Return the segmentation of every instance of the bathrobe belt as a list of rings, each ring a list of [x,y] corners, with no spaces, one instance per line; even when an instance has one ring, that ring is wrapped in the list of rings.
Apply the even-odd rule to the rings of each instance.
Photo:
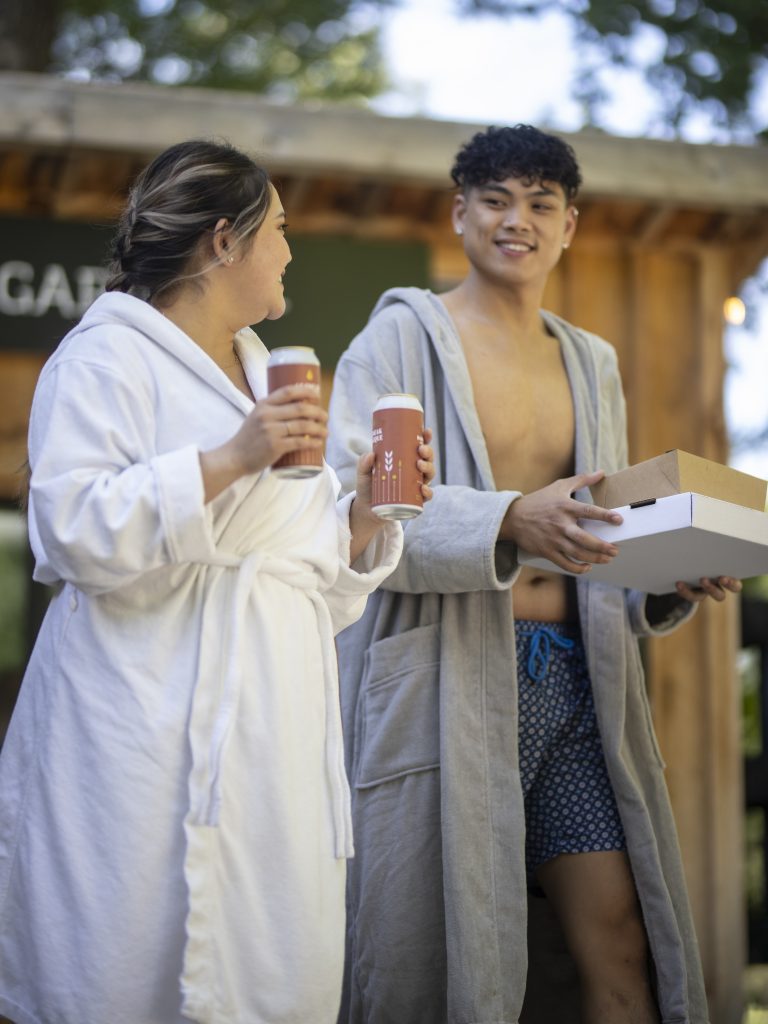
[[[257,587],[259,576],[270,575],[306,592],[317,612],[322,651],[325,707],[325,756],[334,832],[334,853],[337,858],[353,857],[349,786],[345,773],[335,650],[332,643],[333,629],[328,606],[318,590],[316,574],[291,561],[255,551],[241,560],[223,555],[211,561],[214,564],[237,569],[231,607],[223,614],[219,601],[210,610],[214,619],[213,625],[203,622],[201,645],[205,642],[207,628],[220,635],[228,620],[231,631],[229,642],[224,644],[223,674],[211,673],[202,655],[188,732],[192,757],[189,785],[190,806],[186,821],[189,825],[219,827],[222,780],[228,742],[235,722],[242,680],[242,660],[240,656],[240,639],[249,598]]]

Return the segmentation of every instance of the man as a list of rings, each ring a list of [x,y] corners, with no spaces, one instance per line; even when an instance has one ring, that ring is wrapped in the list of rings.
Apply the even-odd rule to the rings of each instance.
[[[594,1024],[706,1024],[706,1002],[661,762],[651,727],[636,636],[669,632],[707,596],[720,600],[741,584],[724,578],[658,598],[589,582],[589,566],[614,558],[617,549],[580,528],[578,519],[620,522],[618,514],[590,505],[587,487],[626,465],[625,410],[614,348],[540,308],[546,279],[575,235],[580,174],[573,152],[563,141],[527,125],[480,132],[457,154],[453,227],[462,238],[471,269],[457,288],[441,296],[413,288],[387,291],[338,366],[331,405],[331,462],[351,489],[357,455],[370,445],[370,411],[381,392],[415,392],[434,431],[438,485],[428,508],[407,526],[404,555],[398,569],[372,598],[364,618],[338,640],[357,854],[350,869],[348,975],[342,1020],[362,1024],[513,1024],[518,1021],[527,990],[523,1021]],[[558,950],[540,911],[555,921],[578,974],[580,998],[571,997],[559,961],[540,982],[536,945],[543,937],[550,957]],[[519,567],[518,548],[542,555],[576,576]]]

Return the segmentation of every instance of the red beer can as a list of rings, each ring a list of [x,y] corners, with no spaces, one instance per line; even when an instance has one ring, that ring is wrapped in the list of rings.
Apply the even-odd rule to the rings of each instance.
[[[273,349],[270,354],[267,365],[267,380],[269,393],[288,384],[305,383],[320,385],[320,363],[313,349],[305,346],[287,346]],[[286,454],[273,464],[272,472],[281,477],[299,479],[312,477],[321,472],[323,463],[323,454],[321,449],[301,449]]]
[[[419,515],[423,509],[423,497],[421,489],[423,475],[417,468],[418,450],[424,439],[423,409],[417,397],[409,394],[392,393],[381,396],[374,407],[372,427],[372,446],[374,454],[372,485],[372,509],[380,517],[386,519],[407,519]]]

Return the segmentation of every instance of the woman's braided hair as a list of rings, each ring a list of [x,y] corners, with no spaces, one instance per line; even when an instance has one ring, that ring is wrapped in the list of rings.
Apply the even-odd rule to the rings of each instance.
[[[217,262],[211,246],[205,258],[201,259],[201,240],[206,233],[212,237],[217,222],[223,218],[227,220],[233,248],[249,240],[262,224],[270,203],[270,181],[267,172],[249,157],[229,145],[200,140],[192,140],[172,146],[156,157],[141,173],[132,188],[112,242],[110,275],[105,290],[129,292],[149,301],[185,281],[193,280]]]

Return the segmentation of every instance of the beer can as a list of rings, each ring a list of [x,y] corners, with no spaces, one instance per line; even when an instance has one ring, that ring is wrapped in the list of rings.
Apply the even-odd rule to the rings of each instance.
[[[320,363],[313,349],[305,346],[287,346],[273,349],[270,354],[267,365],[267,383],[269,392],[290,384],[305,383],[320,385]],[[272,472],[281,477],[297,479],[312,477],[321,472],[323,463],[323,454],[321,449],[301,449],[284,454],[272,467]]]
[[[374,456],[372,480],[372,509],[380,517],[386,519],[407,519],[419,515],[423,509],[423,497],[421,489],[423,475],[417,468],[418,450],[424,439],[423,409],[417,397],[409,394],[392,393],[380,396],[374,408],[372,423],[372,445]]]

